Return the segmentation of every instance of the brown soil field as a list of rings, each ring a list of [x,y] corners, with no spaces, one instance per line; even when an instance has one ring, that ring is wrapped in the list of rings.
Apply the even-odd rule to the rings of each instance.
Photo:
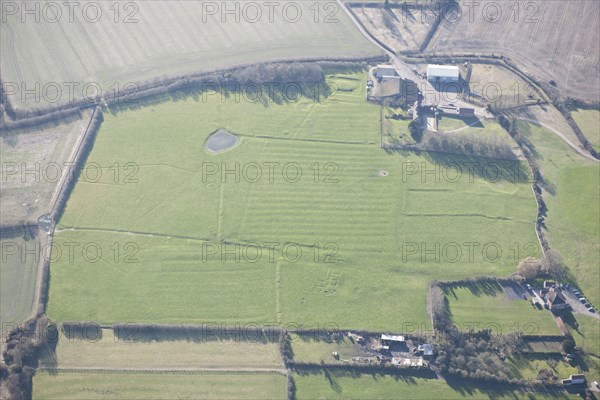
[[[56,125],[27,130],[4,132],[0,138],[0,153],[2,160],[0,174],[0,185],[1,189],[0,200],[0,219],[2,226],[9,226],[27,223],[35,223],[40,215],[50,212],[52,200],[63,176],[67,176],[73,171],[73,167],[68,164],[74,155],[73,151],[91,117],[91,112],[85,111],[79,119]]]
[[[433,14],[423,13],[423,18],[421,18],[421,13],[406,7],[386,9],[382,8],[366,7],[353,7],[353,11],[369,32],[382,42],[397,52],[409,50],[413,51],[417,51],[420,47],[432,26],[435,19]]]
[[[593,0],[561,1],[542,1],[496,2],[485,0],[468,9],[463,3],[462,14],[448,12],[426,50],[427,53],[489,53],[508,56],[526,73],[548,84],[552,79],[563,95],[594,101],[600,101],[600,54],[597,50],[597,45],[600,40],[600,2]]]

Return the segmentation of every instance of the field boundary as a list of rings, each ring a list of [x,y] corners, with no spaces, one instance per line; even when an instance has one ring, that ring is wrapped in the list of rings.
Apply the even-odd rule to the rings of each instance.
[[[296,64],[351,63],[349,64],[383,62],[388,60],[388,56],[384,54],[361,57],[309,57],[272,59],[257,63],[241,63],[225,68],[220,68],[194,72],[184,75],[167,77],[158,81],[148,81],[134,83],[135,87],[133,91],[125,92],[107,92],[107,95],[101,98],[87,99],[80,99],[54,106],[20,110],[15,108],[9,97],[3,95],[2,110],[0,121],[0,129],[19,129],[33,127],[50,122],[58,121],[88,108],[96,107],[101,105],[107,107],[114,105],[129,103],[139,105],[140,101],[192,87],[205,83],[227,83],[226,76],[250,67],[284,64]],[[0,94],[4,91],[2,86]]]
[[[192,368],[185,369],[169,368],[104,368],[82,367],[38,367],[36,371],[49,372],[50,374],[59,373],[92,373],[115,374],[183,374],[222,375],[232,374],[233,375],[282,375],[286,377],[287,373],[285,369],[267,368]]]

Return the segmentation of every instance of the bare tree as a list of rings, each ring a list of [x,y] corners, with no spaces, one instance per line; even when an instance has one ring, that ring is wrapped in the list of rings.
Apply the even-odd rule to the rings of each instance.
[[[558,250],[551,249],[547,251],[543,259],[542,264],[542,270],[549,275],[556,279],[560,279],[564,277],[566,272],[566,267],[565,267],[563,258],[561,254]]]

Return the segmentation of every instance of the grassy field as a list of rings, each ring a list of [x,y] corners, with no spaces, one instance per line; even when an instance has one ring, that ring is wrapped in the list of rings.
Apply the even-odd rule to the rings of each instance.
[[[507,359],[507,361],[511,368],[513,373],[513,377],[518,379],[535,380],[537,377],[540,370],[545,369],[549,370],[560,379],[564,379],[569,377],[569,375],[579,373],[577,368],[568,364],[559,357],[555,358],[557,364],[553,367],[549,362],[550,358],[543,358],[519,355],[514,355]]]
[[[255,341],[213,340],[197,336],[192,338],[177,340],[173,338],[159,341],[142,341],[134,336],[130,337],[137,342],[116,338],[111,330],[103,329],[101,339],[97,341],[95,337],[89,334],[95,340],[85,340],[61,337],[54,351],[46,350],[40,365],[47,367],[74,368],[152,369],[186,369],[209,368],[282,368],[283,364],[276,342],[264,343]]]
[[[0,154],[2,159],[0,203],[0,220],[3,226],[18,225],[24,223],[36,223],[39,216],[49,212],[51,208],[51,201],[53,194],[57,188],[60,177],[70,175],[71,169],[64,163],[71,160],[71,153],[81,135],[82,130],[87,126],[91,113],[83,112],[81,118],[57,125],[42,127],[35,130],[4,131],[0,137]]]
[[[461,179],[442,179],[440,154],[387,153],[379,148],[379,107],[365,103],[364,73],[328,77],[330,82],[343,82],[351,87],[319,103],[306,99],[286,104],[223,101],[217,96],[159,104],[106,117],[89,159],[103,166],[131,162],[139,166],[136,183],[118,185],[78,182],[56,232],[56,244],[97,242],[103,251],[101,261],[90,263],[78,252],[72,261],[64,258],[52,265],[48,315],[55,320],[92,320],[105,323],[122,321],[176,323],[212,322],[330,324],[343,328],[401,330],[404,323],[429,324],[426,309],[427,286],[432,279],[454,279],[481,274],[505,275],[514,271],[522,255],[515,256],[510,249],[516,243],[522,252],[526,243],[537,243],[534,232],[535,203],[528,183],[485,180],[477,172],[484,162],[480,160],[473,177],[463,165]],[[239,135],[241,140],[233,150],[214,156],[204,150],[205,139],[219,127]],[[240,257],[250,242],[262,247],[258,262],[246,262]],[[437,177],[410,172],[413,168],[438,169]],[[476,242],[474,259],[469,258],[464,242]],[[127,245],[138,262],[123,262]],[[111,245],[123,250],[116,262]],[[272,181],[265,163],[274,163]],[[284,254],[284,243],[293,243],[295,247]],[[257,180],[255,163],[261,166],[262,176]],[[277,249],[269,252],[269,242],[279,242]],[[207,167],[220,169],[214,176],[207,173]],[[297,163],[296,168],[283,171],[287,163]],[[494,247],[487,256],[483,251],[490,242]],[[438,249],[437,255],[425,254],[426,249]],[[298,260],[294,259],[298,246],[303,250]]]
[[[190,399],[222,400],[239,399],[286,399],[286,378],[282,375],[190,374],[136,374],[132,373],[124,374],[96,373],[66,373],[50,374],[46,372],[37,372],[33,379],[33,399],[80,400],[113,399],[165,400]]]
[[[583,315],[575,315],[578,326],[577,329],[570,329],[575,340],[578,346],[582,348],[586,351],[600,356],[600,321]],[[600,375],[600,368],[598,372]]]
[[[546,235],[551,247],[560,251],[586,297],[595,305],[600,304],[600,272],[598,268],[598,261],[600,257],[600,210],[596,206],[600,201],[598,186],[600,179],[600,169],[596,163],[580,156],[564,143],[554,134],[541,127],[526,123],[520,123],[521,129],[531,142],[539,155],[538,161],[544,177],[547,182],[544,199],[548,207],[548,214],[546,220]]]
[[[35,295],[36,279],[39,256],[34,251],[40,247],[39,237],[35,237],[26,239],[22,236],[17,237],[5,238],[0,239],[1,252],[0,273],[0,324],[9,324],[22,322],[29,317],[32,311]]]
[[[357,377],[346,376],[331,372],[327,374],[294,375],[297,391],[297,399],[302,400],[321,399],[325,400],[342,399],[346,400],[350,399],[361,400],[367,399],[378,400],[389,400],[401,398],[420,399],[430,399],[435,398],[447,400],[462,399],[563,399],[568,398],[566,394],[560,392],[553,395],[538,393],[530,393],[516,392],[513,388],[506,390],[500,387],[495,388],[483,386],[477,387],[464,383],[451,381],[447,383],[440,380],[416,378],[416,377],[365,375]]]
[[[600,151],[600,110],[590,110],[579,109],[570,112],[573,118],[586,137],[594,147],[596,151]]]
[[[531,87],[522,79],[508,70],[498,66],[486,64],[473,64],[469,85],[471,92],[484,97],[485,101],[491,103],[497,108],[515,107],[526,104],[540,99],[535,90]]]
[[[295,362],[318,363],[324,362],[327,363],[334,363],[338,361],[331,354],[336,351],[339,355],[339,360],[350,359],[356,356],[365,356],[360,351],[359,346],[351,341],[346,335],[339,341],[333,341],[313,340],[310,338],[294,337],[292,343],[293,357]]]
[[[69,10],[61,4],[47,12],[62,13],[62,17],[45,16],[36,23],[34,17],[24,18],[20,8],[13,15],[5,14],[6,22],[2,24],[1,49],[5,56],[0,63],[3,82],[19,82],[19,92],[11,98],[17,108],[33,107],[47,105],[48,99],[64,101],[68,100],[68,82],[79,82],[74,91],[76,97],[93,95],[93,86],[84,89],[85,84],[98,83],[104,92],[123,91],[130,82],[148,81],[163,77],[278,59],[349,57],[361,57],[381,54],[380,50],[365,38],[354,26],[345,13],[334,2],[328,6],[302,2],[281,2],[270,11],[268,5],[258,2],[254,8],[233,1],[215,3],[208,7],[202,2],[172,1],[167,4],[162,2],[143,2],[114,5],[107,2],[99,2],[85,13],[83,5],[76,6],[73,12],[73,21],[69,20]],[[30,95],[23,102],[20,95],[24,88],[33,88],[36,82],[48,92],[39,90],[39,100]],[[46,9],[41,1],[38,7]],[[226,10],[235,10],[227,15]]]
[[[451,321],[463,329],[473,325],[476,329],[489,328],[495,331],[500,327],[502,334],[521,332],[525,334],[552,335],[560,333],[552,315],[545,310],[539,310],[533,307],[530,301],[520,300],[509,300],[504,293],[502,286],[498,284],[491,287],[487,286],[485,290],[478,290],[468,287],[460,287],[448,292],[446,296],[448,300]]]
[[[467,119],[459,117],[442,115],[442,117],[438,119],[438,130],[443,131],[449,131],[467,127],[470,123],[476,123],[476,120],[471,119]]]

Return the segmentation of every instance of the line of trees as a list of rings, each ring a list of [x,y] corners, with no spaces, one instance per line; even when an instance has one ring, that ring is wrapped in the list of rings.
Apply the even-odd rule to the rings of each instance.
[[[160,97],[184,90],[195,89],[206,83],[222,85],[243,82],[248,82],[248,79],[258,79],[252,83],[258,84],[267,82],[276,83],[295,82],[300,83],[308,81],[317,83],[323,79],[322,73],[319,74],[321,64],[339,63],[344,66],[351,64],[381,62],[389,59],[384,55],[353,58],[352,57],[310,58],[291,60],[280,59],[262,63],[242,64],[226,69],[199,72],[165,78],[160,78],[129,84],[127,89],[108,91],[103,94],[102,98],[98,95],[93,98],[80,99],[33,109],[21,110],[16,109],[4,92],[4,88],[1,84],[1,105],[0,126],[3,130],[10,129],[21,129],[59,121],[77,114],[84,109],[100,105],[103,99],[109,107],[130,106],[138,105],[144,101],[148,102],[156,97]]]
[[[535,149],[533,145],[526,136],[521,133],[516,119],[509,119],[503,115],[499,115],[498,120],[500,124],[510,135],[519,147],[528,164],[533,180],[532,187],[538,206],[535,229],[544,253],[551,249],[543,231],[545,227],[545,219],[548,209],[543,197],[543,193],[542,188],[547,186],[536,160],[535,153]]]
[[[40,354],[48,348],[52,351],[57,343],[51,339],[57,337],[56,326],[51,323],[44,315],[36,319],[28,321],[14,329],[8,333],[4,348],[0,362],[0,380],[2,384],[8,392],[10,400],[22,400],[31,399],[32,395],[32,378],[35,372]]]

